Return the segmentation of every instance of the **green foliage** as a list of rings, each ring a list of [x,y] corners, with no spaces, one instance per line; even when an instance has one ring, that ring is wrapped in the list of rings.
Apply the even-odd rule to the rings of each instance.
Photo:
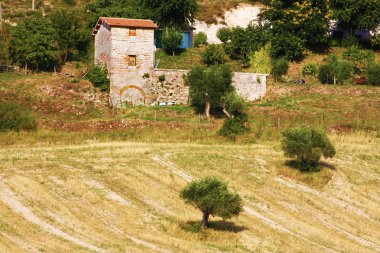
[[[272,68],[271,49],[271,45],[272,44],[268,43],[258,51],[255,52],[250,54],[249,59],[250,57],[250,63],[251,67],[250,68],[252,72],[260,73],[265,74],[270,74]]]
[[[246,62],[249,60],[249,56],[250,52],[254,52],[257,51],[265,45],[268,40],[269,35],[265,27],[258,26],[250,26],[246,28],[237,27],[232,29],[227,37],[228,37],[228,40],[219,34],[224,41],[223,46],[227,55],[233,59],[238,59],[242,60]],[[224,33],[228,34],[227,30],[220,30]]]
[[[76,4],[76,0],[64,0],[65,4],[70,5],[75,5]]]
[[[231,29],[229,28],[223,27],[225,28],[220,28],[217,32],[217,36],[223,43],[227,43],[230,40],[231,36]]]
[[[305,64],[302,68],[302,75],[305,76],[315,76],[317,73],[318,68],[317,64],[313,63],[309,63]]]
[[[373,47],[380,47],[380,34],[376,34],[371,38],[370,42]]]
[[[325,61],[325,63],[321,64],[319,68],[319,72],[318,77],[321,83],[326,84],[334,84],[334,82],[337,84],[341,84],[345,81],[352,77],[353,71],[353,67],[349,62],[340,60],[337,56],[333,55],[330,55]]]
[[[110,81],[108,78],[108,73],[106,67],[102,66],[93,66],[90,70],[86,76],[86,78],[95,86],[93,87],[97,87],[101,89],[101,91],[108,92],[109,92],[110,88]]]
[[[297,60],[303,57],[303,52],[305,44],[305,41],[295,35],[290,34],[286,33],[283,31],[278,31],[272,30],[271,35],[270,41],[272,46],[271,51],[272,57],[277,58],[285,57],[290,60]]]
[[[89,22],[89,27],[92,28],[94,27],[100,17],[116,17],[123,18],[127,17],[129,18],[144,19],[148,19],[152,18],[152,10],[145,8],[140,4],[139,0],[95,0],[86,6],[86,12]]]
[[[221,107],[221,99],[227,92],[231,92],[233,88],[231,84],[232,82],[232,73],[229,65],[223,65],[219,66],[214,66],[209,69],[203,66],[197,66],[192,69],[189,73],[186,78],[186,82],[190,87],[190,95],[193,105],[200,111],[204,110],[206,103],[206,97],[208,96],[210,100],[211,107]]]
[[[198,47],[202,45],[207,45],[207,36],[204,32],[200,32],[196,34],[194,40],[194,46],[197,47]]]
[[[347,48],[345,52],[343,54],[343,58],[347,60],[353,64],[359,74],[361,73],[367,68],[370,63],[374,61],[375,57],[375,53],[371,50],[366,50],[362,49],[357,46],[354,46]]]
[[[322,155],[326,158],[330,158],[334,157],[336,153],[335,149],[333,145],[324,131],[316,129],[302,128],[296,129],[290,129],[283,132],[282,148],[286,156],[292,158],[296,158],[299,164],[301,170],[308,170],[318,165],[318,161],[319,162]]]
[[[292,49],[293,51],[300,42],[305,42],[308,44],[325,44],[327,41],[327,36],[329,29],[329,21],[331,17],[331,11],[329,7],[329,0],[321,0],[317,1],[313,0],[295,0],[291,1],[283,0],[266,0],[262,1],[268,6],[263,12],[264,18],[270,22],[273,31],[271,32],[277,37],[275,40],[280,42],[281,37],[285,37],[281,41],[285,43],[289,35],[291,43],[287,43],[282,47],[286,50],[287,45],[293,45]],[[288,54],[276,54],[277,57],[286,56],[290,59],[294,59]],[[282,44],[280,43],[276,43],[275,49]]]
[[[237,94],[235,90],[232,91],[227,93],[221,98],[221,101],[223,109],[227,111],[232,117],[242,115],[240,114],[245,114],[248,108],[248,106],[244,99]]]
[[[14,103],[6,102],[0,102],[0,132],[5,131],[19,131],[24,130],[29,131],[37,129],[37,121],[36,117],[32,114],[30,110],[25,109],[18,105]]]
[[[275,60],[272,67],[272,74],[276,81],[282,78],[282,76],[286,74],[288,72],[289,64],[288,60],[285,58],[282,58]]]
[[[223,125],[219,131],[219,135],[230,138],[234,140],[235,140],[237,136],[246,132],[249,130],[245,125],[247,122],[247,115],[245,114],[241,114],[232,118],[228,118],[225,120]]]
[[[85,27],[82,21],[78,12],[59,9],[51,13],[50,18],[52,25],[56,32],[57,36],[58,45],[60,53],[60,63],[63,64],[67,59],[75,60],[75,57],[79,55],[80,52],[86,52],[89,46],[90,40],[89,31],[83,27]]]
[[[367,72],[367,76],[369,84],[373,85],[380,86],[380,64],[378,63],[373,63],[369,65]]]
[[[194,181],[190,183],[181,191],[180,195],[187,203],[192,205],[197,208],[203,213],[202,225],[207,228],[209,215],[218,216],[224,219],[228,219],[238,215],[242,210],[242,200],[238,194],[232,193],[228,190],[227,184],[223,182],[216,178],[206,177],[206,178],[199,180]]]
[[[157,22],[160,26],[165,28],[168,27],[186,28],[190,24],[194,22],[195,15],[198,9],[198,5],[196,0],[141,0],[142,6],[151,11],[152,15],[152,19]]]
[[[346,1],[348,0],[331,0],[331,5],[333,9],[333,18],[339,21],[340,28],[346,29],[352,31],[356,29],[365,29],[372,30],[378,27],[380,20],[380,1],[376,0]]]
[[[220,65],[225,63],[226,62],[225,55],[223,48],[221,45],[211,44],[206,49],[201,55],[203,63],[204,63],[209,66],[214,65]]]
[[[38,69],[51,69],[58,63],[59,49],[59,44],[57,38],[57,34],[50,20],[39,15],[35,15],[25,19],[12,29],[11,34],[12,37],[9,43],[9,55],[13,63],[18,63],[24,65],[28,64],[28,67]]]
[[[171,54],[174,56],[177,50],[178,50],[182,43],[183,38],[183,34],[179,30],[172,28],[166,28],[163,32],[162,40],[164,51]]]

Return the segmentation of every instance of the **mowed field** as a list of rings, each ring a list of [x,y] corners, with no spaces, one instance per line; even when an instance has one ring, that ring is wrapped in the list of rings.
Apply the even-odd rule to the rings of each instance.
[[[90,141],[78,145],[58,144],[45,144],[1,146],[0,154],[0,252],[228,252],[380,252],[380,139],[370,134],[353,133],[349,135],[329,135],[337,148],[337,157],[326,161],[325,168],[319,173],[301,174],[286,166],[279,142],[271,141],[258,144],[215,144],[112,142]],[[183,202],[178,195],[180,191],[190,180],[206,176],[216,176],[228,182],[230,188],[239,193],[244,201],[244,210],[240,216],[227,222],[211,216],[211,228],[205,231],[198,231],[195,223],[200,221],[201,213]]]

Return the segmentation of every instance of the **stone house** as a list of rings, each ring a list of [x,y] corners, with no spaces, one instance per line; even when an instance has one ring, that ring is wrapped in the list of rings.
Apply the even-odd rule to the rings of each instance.
[[[135,105],[158,104],[187,104],[189,101],[189,89],[185,84],[186,70],[170,70],[156,69],[155,50],[155,33],[159,28],[152,20],[145,20],[101,17],[98,21],[93,31],[93,35],[95,38],[95,64],[104,65],[108,70],[110,81],[110,100],[113,106],[119,107],[126,103]],[[239,95],[248,100],[255,100],[265,95],[266,91],[266,83],[267,75],[263,74],[247,73],[234,73],[233,78],[233,83]]]

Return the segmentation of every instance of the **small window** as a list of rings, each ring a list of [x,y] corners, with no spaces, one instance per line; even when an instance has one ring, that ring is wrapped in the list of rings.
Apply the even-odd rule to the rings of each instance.
[[[129,55],[127,58],[127,62],[129,66],[136,66],[136,55]]]
[[[136,36],[136,29],[129,29],[129,36]]]

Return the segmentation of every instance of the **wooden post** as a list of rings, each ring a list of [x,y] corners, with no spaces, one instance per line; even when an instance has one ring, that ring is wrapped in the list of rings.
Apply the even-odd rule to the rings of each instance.
[[[32,10],[35,10],[35,0],[32,0]]]

